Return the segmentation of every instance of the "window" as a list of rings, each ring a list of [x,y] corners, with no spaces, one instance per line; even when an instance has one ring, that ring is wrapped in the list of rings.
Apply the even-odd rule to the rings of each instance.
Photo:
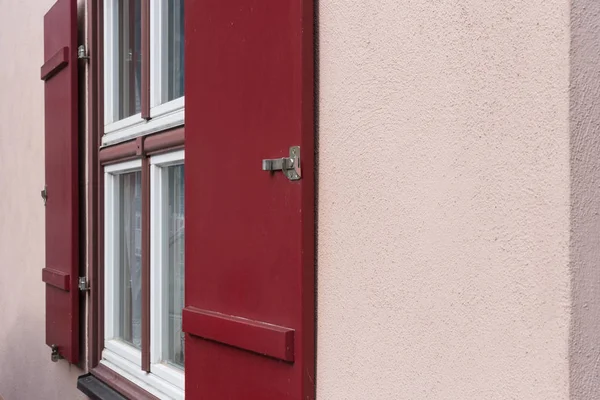
[[[143,151],[117,157],[104,166],[104,344],[99,363],[158,398],[184,399],[184,336],[182,332],[182,310],[184,306],[184,239],[185,235],[184,212],[184,152],[181,148],[161,150],[150,155]],[[104,134],[102,138],[103,150],[114,151],[135,144],[139,137],[144,142],[167,135],[184,123],[184,81],[183,0],[105,0],[104,5]]]
[[[182,310],[184,306],[184,236],[185,232],[184,217],[184,208],[183,151],[151,157],[151,214],[154,218],[151,222],[151,291],[152,295],[151,320],[151,368],[153,372],[174,384],[183,388],[183,375],[176,373],[183,369],[184,353],[184,337],[182,333]]]
[[[51,347],[51,361],[78,364],[83,357],[90,373],[80,377],[77,387],[94,399],[112,389],[128,399],[147,399],[149,392],[159,398],[183,398],[183,381],[187,398],[269,398],[287,397],[314,399],[314,272],[314,102],[313,15],[314,1],[276,2],[187,2],[184,17],[183,0],[108,0],[84,2],[87,26],[81,27],[76,0],[57,0],[44,18],[44,63],[40,72],[45,83],[46,186],[41,193],[46,204],[46,266],[41,274],[46,286],[46,344]],[[268,173],[259,170],[259,159],[285,156],[288,146],[302,145],[304,174],[301,181],[290,183],[280,172]],[[77,32],[89,28],[89,69],[76,61]],[[185,95],[194,108],[185,116],[190,135],[184,135],[182,18],[185,18],[186,68]],[[85,142],[81,141],[80,114],[86,114]],[[88,98],[86,113],[81,113],[80,92]],[[80,318],[80,304],[83,297],[88,318]],[[81,277],[81,260],[86,259],[85,277]],[[87,85],[78,89],[84,69]],[[181,318],[185,321],[185,338],[181,334]],[[184,249],[184,240],[194,245]]]
[[[90,30],[86,90],[74,90],[78,82],[75,53],[77,46],[77,1],[59,0],[45,18],[46,45],[41,77],[61,83],[46,86],[46,134],[62,140],[47,140],[47,161],[60,161],[60,170],[47,163],[47,221],[59,221],[47,235],[51,250],[43,276],[48,296],[47,344],[52,347],[52,358],[78,363],[80,348],[85,346],[88,374],[80,378],[81,390],[94,396],[108,387],[127,398],[215,398],[276,397],[314,398],[314,168],[314,80],[312,0],[295,3],[235,1],[215,3],[187,2],[172,0],[109,0],[86,2],[86,15]],[[290,183],[280,172],[260,171],[260,159],[285,156],[289,146],[302,145],[304,174],[301,181]],[[76,93],[85,93],[88,99],[85,146],[79,146]],[[88,299],[84,346],[79,346],[78,320],[81,297]],[[80,278],[79,250],[85,250],[87,290]],[[184,119],[184,85],[188,103],[193,105]],[[77,172],[85,172],[86,186],[78,185]],[[56,37],[66,37],[69,28],[71,40],[58,43]],[[185,55],[183,44],[182,19],[185,19]],[[64,215],[85,216],[85,221],[69,218]],[[64,91],[56,91],[69,78]],[[70,194],[67,202],[59,195]]]
[[[104,347],[102,363],[149,392],[161,398],[183,398],[184,378],[184,342],[182,332],[182,313],[184,294],[184,237],[185,233],[184,214],[184,151],[177,151],[151,157],[149,165],[144,166],[140,160],[124,162],[105,167],[105,318]],[[142,229],[148,229],[142,224],[143,202],[142,171],[143,167],[150,168],[150,287],[150,316],[144,316],[142,310],[142,284],[143,276],[141,243]],[[142,326],[146,317],[150,317],[150,371],[144,371],[142,367]]]
[[[112,354],[126,356],[129,361],[139,366],[141,365],[141,306],[141,229],[137,229],[136,221],[141,215],[141,161],[133,161],[105,168],[105,265],[105,348],[104,357],[110,360]]]
[[[184,124],[184,95],[183,91],[184,75],[184,47],[183,32],[184,4],[183,0],[149,0],[149,30],[143,29],[144,3],[140,0],[106,0],[104,4],[105,19],[104,30],[104,100],[104,114],[105,132],[102,141],[104,145],[116,143],[141,135],[153,133]],[[151,98],[147,99],[150,106],[147,118],[143,118],[144,98],[147,94]],[[149,60],[149,78],[145,80],[144,59]]]
[[[151,96],[153,100],[151,105],[155,106],[172,101],[183,96],[184,74],[184,58],[183,23],[184,15],[183,0],[159,0],[153,2],[151,11],[154,26],[159,28],[151,32],[151,40],[155,45],[151,63],[153,67],[152,73],[154,83]],[[159,39],[155,40],[153,35],[158,35]]]

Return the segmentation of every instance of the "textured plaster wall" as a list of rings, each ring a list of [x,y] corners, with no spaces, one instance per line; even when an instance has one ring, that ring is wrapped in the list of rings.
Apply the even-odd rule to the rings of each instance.
[[[43,83],[40,79],[40,67],[43,62],[43,16],[55,1],[52,0],[0,0],[0,52],[2,59],[0,66],[0,394],[5,400],[40,399],[69,399],[86,398],[76,388],[76,378],[82,371],[63,362],[51,363],[50,350],[45,343],[45,287],[41,280],[41,270],[44,265],[45,250],[44,235],[44,206],[39,194],[44,184],[44,164]]]
[[[571,212],[572,224],[571,253],[573,312],[571,332],[571,365],[570,374],[572,399],[580,400],[597,399],[600,395],[600,375],[599,371],[600,359],[600,2],[593,0],[572,0],[571,27],[571,129],[571,191],[572,201]]]
[[[469,0],[364,0],[321,0],[319,8],[320,53],[319,118],[317,395],[320,400],[351,399],[565,399],[569,397],[569,337],[571,293],[569,264],[570,194],[569,82],[570,2],[565,0],[517,0],[495,1]],[[594,136],[595,148],[585,152],[581,167],[598,164],[598,136]],[[583,124],[581,134],[590,138],[598,125]],[[586,201],[600,202],[597,181]],[[598,250],[596,233],[594,249],[585,254],[589,267]],[[581,96],[598,96],[598,75],[592,93],[581,89]],[[593,232],[598,233],[598,215],[594,215]],[[592,49],[597,67],[598,40]],[[598,358],[581,357],[587,363],[597,363]],[[599,288],[596,280],[589,294]]]

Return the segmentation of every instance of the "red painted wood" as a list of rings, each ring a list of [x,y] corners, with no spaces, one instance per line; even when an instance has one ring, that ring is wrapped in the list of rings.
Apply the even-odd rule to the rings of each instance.
[[[315,397],[314,298],[314,130],[313,1],[188,0],[186,4],[185,22],[186,168],[185,174],[186,250],[185,304],[187,309],[194,308],[290,328],[294,330],[294,362],[288,363],[193,335],[191,313],[184,313],[184,327],[192,330],[185,335],[186,398],[195,399],[296,399],[309,400]],[[272,174],[261,170],[261,159],[287,156],[292,145],[301,145],[303,179],[292,183],[281,172]],[[234,323],[225,325],[219,335],[240,340],[246,326]]]
[[[97,212],[95,218],[97,222],[95,233],[96,255],[95,260],[91,261],[88,268],[91,273],[89,277],[91,289],[89,298],[90,300],[88,313],[90,324],[88,328],[89,335],[88,350],[88,369],[92,369],[98,365],[104,345],[104,300],[103,296],[104,290],[103,282],[104,270],[104,250],[103,246],[104,228],[104,210],[103,206],[104,192],[103,188],[104,178],[104,172],[100,165],[98,150],[102,144],[102,135],[104,131],[104,123],[103,68],[104,63],[103,46],[103,0],[89,0],[91,5],[88,12],[90,35],[90,53],[96,55],[90,59],[90,72],[88,76],[93,83],[89,88],[89,109],[94,109],[97,113],[91,113],[88,121],[91,125],[89,129],[92,137],[89,143],[90,151],[96,153],[95,179],[91,178],[88,187],[92,186],[95,191],[96,208]],[[88,242],[94,240],[94,235],[87,238]],[[90,158],[88,162],[93,163],[94,158]],[[89,168],[88,172],[93,173],[93,168]],[[92,252],[87,255],[93,256]]]
[[[46,207],[46,268],[64,276],[70,276],[69,283],[60,289],[51,283],[46,285],[46,344],[57,345],[59,353],[71,363],[77,363],[79,359],[79,294],[77,289],[77,280],[79,275],[78,188],[78,133],[77,60],[76,55],[77,41],[76,0],[58,0],[44,17],[44,55],[49,71],[56,71],[50,75],[42,73],[45,78],[45,178],[48,197]],[[56,65],[62,64],[62,56],[54,57],[64,49],[68,49],[66,65],[61,69],[51,68],[52,62]],[[43,276],[48,277],[48,271]]]
[[[149,393],[111,369],[102,364],[98,364],[95,368],[90,371],[96,377],[129,399],[142,400],[158,400],[158,398]]]
[[[49,268],[44,268],[42,271],[42,281],[48,284],[57,288],[68,292],[70,289],[70,275],[67,273],[61,271],[57,271]]]
[[[105,165],[123,162],[129,160],[173,151],[183,149],[185,141],[184,136],[184,127],[179,127],[174,129],[163,131],[106,147],[99,149],[99,160],[101,165]]]
[[[69,58],[69,47],[63,47],[54,54],[41,68],[41,79],[46,80],[50,78],[57,73],[68,64]]]
[[[123,143],[116,144],[112,146],[102,148],[99,152],[99,160],[102,165],[106,165],[112,163],[116,163],[121,162],[135,158],[139,158],[137,147],[135,140],[131,140]]]
[[[184,127],[180,127],[172,130],[165,131],[144,137],[144,151],[146,155],[152,155],[172,151],[183,148],[185,142],[184,133]]]
[[[247,319],[213,312],[192,307],[186,307],[183,311],[183,317],[184,321],[183,330],[189,334],[235,347],[290,362],[294,362],[294,330],[288,328]]]
[[[89,371],[99,363],[97,349],[98,336],[96,326],[96,319],[99,313],[99,305],[97,299],[98,266],[97,261],[98,251],[98,172],[99,168],[97,143],[99,134],[98,129],[99,110],[98,95],[98,70],[96,56],[93,60],[89,60],[87,85],[88,83],[87,110],[88,114],[86,130],[86,152],[88,161],[87,176],[87,198],[88,204],[86,236],[86,261],[88,265],[88,273],[87,278],[91,289],[88,293],[88,319],[87,339],[88,359],[87,367]],[[89,50],[91,54],[96,54],[97,42],[96,38],[97,26],[98,2],[94,0],[86,0],[87,19],[86,24]]]

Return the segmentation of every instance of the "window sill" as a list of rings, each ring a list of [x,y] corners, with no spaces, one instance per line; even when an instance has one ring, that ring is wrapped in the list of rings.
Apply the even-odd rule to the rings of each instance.
[[[126,398],[99,379],[90,373],[79,376],[77,383],[77,388],[92,400],[127,400]]]
[[[97,367],[92,370],[90,374],[79,376],[77,385],[78,389],[94,400],[123,400],[127,399],[146,400],[159,400],[159,399],[100,363]]]

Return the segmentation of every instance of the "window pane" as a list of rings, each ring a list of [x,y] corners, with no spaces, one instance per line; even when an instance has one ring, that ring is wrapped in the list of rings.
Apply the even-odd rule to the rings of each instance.
[[[166,249],[167,260],[166,264],[168,277],[167,298],[168,305],[166,354],[164,356],[165,361],[183,367],[184,357],[184,336],[182,332],[182,309],[184,305],[184,199],[184,165],[167,167],[168,203],[166,232],[164,245]]]
[[[162,40],[163,46],[163,74],[162,79],[163,83],[162,98],[162,103],[175,99],[184,95],[184,0],[163,0],[163,8],[165,11],[165,19],[163,27],[163,36]]]
[[[118,89],[115,94],[116,118],[117,120],[125,118],[140,112],[141,108],[141,0],[116,0],[117,5],[116,9],[117,15],[116,23],[115,27],[117,31],[116,56],[117,56],[118,70],[116,78]]]
[[[124,341],[136,347],[141,349],[141,171],[119,175],[119,196],[118,200],[119,214],[119,234],[118,250],[119,262],[117,267],[119,292],[118,298],[119,316],[119,322],[117,326],[117,336]]]

